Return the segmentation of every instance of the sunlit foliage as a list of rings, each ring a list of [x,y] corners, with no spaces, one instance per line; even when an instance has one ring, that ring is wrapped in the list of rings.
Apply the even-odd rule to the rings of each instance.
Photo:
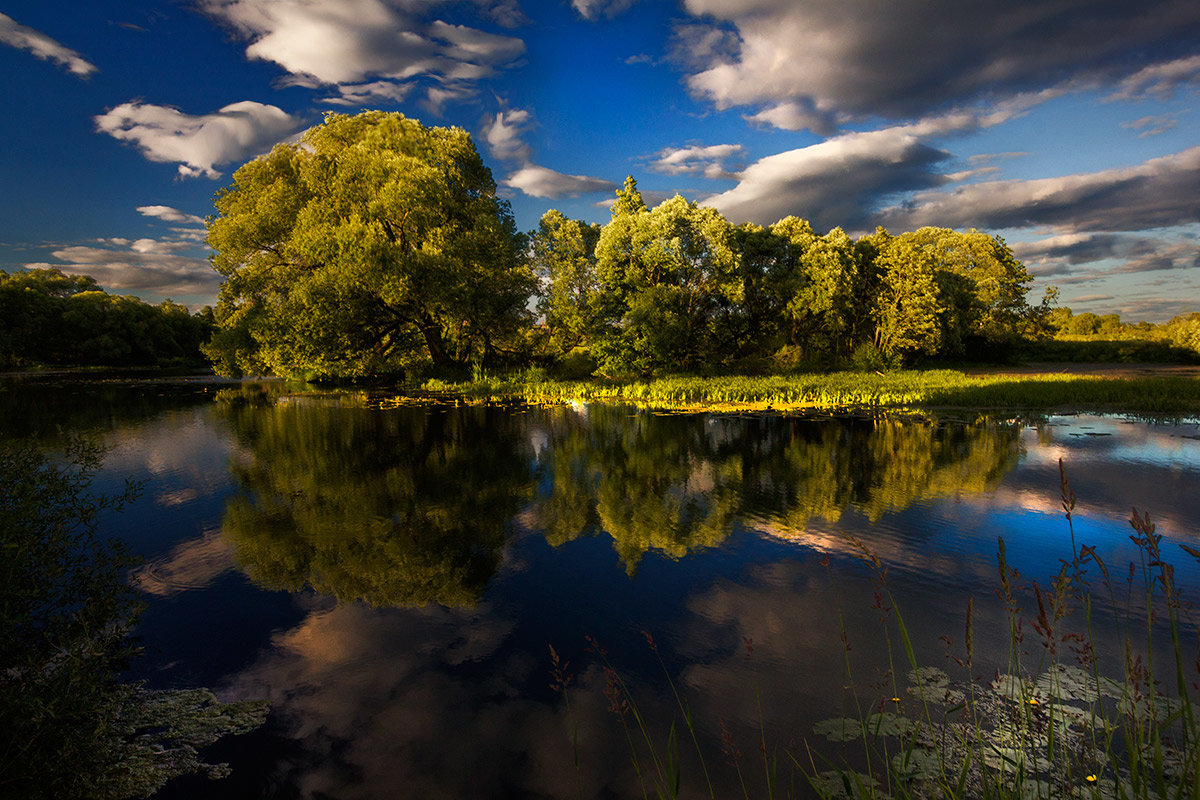
[[[525,305],[534,287],[508,204],[496,196],[496,185],[466,132],[457,128],[428,128],[397,113],[365,112],[354,117],[330,113],[297,144],[279,144],[271,153],[246,164],[234,174],[234,183],[216,196],[217,216],[209,222],[208,242],[215,252],[212,265],[225,277],[215,315],[222,330],[207,351],[223,374],[264,373],[311,377],[357,377],[398,372],[423,359],[440,366],[499,360],[514,335],[529,321]]]

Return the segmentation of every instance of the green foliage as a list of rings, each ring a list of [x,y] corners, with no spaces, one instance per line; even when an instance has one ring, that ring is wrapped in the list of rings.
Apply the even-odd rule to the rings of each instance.
[[[1200,363],[1200,313],[1179,315],[1160,325],[1143,322],[1136,324],[1123,323],[1115,313],[1102,316],[1089,312],[1074,315],[1070,308],[1052,307],[1057,298],[1057,289],[1051,294],[1049,288],[1046,297],[1031,319],[1031,340],[1022,348],[1027,358],[1041,360],[1135,363]]]
[[[56,269],[37,269],[20,272],[0,272],[0,368],[36,365],[94,366],[168,366],[201,363],[200,346],[209,339],[212,328],[211,316],[203,312],[191,316],[185,307],[167,300],[157,305],[148,304],[135,297],[111,295],[98,288],[94,280],[87,276],[69,276]]]
[[[828,409],[847,408],[939,409],[943,408],[1033,410],[1082,410],[1158,413],[1193,413],[1200,409],[1200,381],[1186,376],[1158,376],[1113,378],[1055,373],[1008,375],[1002,373],[969,375],[953,370],[901,370],[885,373],[873,369],[869,372],[802,373],[784,376],[663,377],[642,381],[540,381],[528,384],[517,378],[500,378],[474,384],[440,384],[424,388],[458,392],[475,397],[521,397],[533,401],[623,401],[659,408],[705,409],[712,408]]]
[[[864,344],[871,343],[888,363],[933,356],[995,357],[1011,350],[1023,330],[1045,322],[1024,300],[1032,278],[1002,240],[980,232],[927,228],[893,237],[883,229],[855,241],[838,227],[819,237],[805,220],[790,216],[766,228],[747,223],[734,229],[717,211],[676,197],[649,210],[631,176],[618,194],[610,221],[598,230],[549,211],[534,238],[533,255],[545,277],[542,310],[558,349],[586,345],[597,358],[601,373],[612,376],[764,368],[782,352],[790,365],[842,363]]]
[[[543,286],[540,307],[555,346],[564,353],[591,338],[597,328],[600,309],[600,287],[596,267],[595,250],[602,227],[566,218],[559,211],[551,210],[544,215],[530,241],[532,264]]]
[[[268,371],[287,376],[350,378],[398,372],[423,359],[442,367],[497,360],[528,322],[525,303],[534,287],[508,204],[495,196],[495,184],[466,131],[456,128],[429,128],[395,113],[365,112],[353,117],[330,113],[297,144],[285,144],[240,168],[216,200],[218,216],[209,222],[208,244],[214,249],[213,266],[225,277],[215,315],[224,333],[206,350],[220,369],[231,374]]]
[[[123,548],[96,535],[97,516],[135,498],[138,487],[129,484],[120,497],[96,497],[88,491],[91,477],[100,465],[100,450],[78,441],[68,446],[63,463],[52,461],[30,445],[6,442],[0,450],[0,633],[0,794],[13,797],[97,800],[149,796],[172,777],[202,770],[214,776],[225,774],[221,765],[208,765],[199,758],[198,751],[225,734],[245,732],[264,721],[264,703],[219,704],[205,691],[151,692],[118,679],[136,649],[129,635],[139,606],[125,576],[131,561]]]
[[[703,208],[678,196],[649,211],[642,205],[631,178],[621,201],[614,205],[612,221],[601,231],[596,248],[597,269],[604,292],[606,321],[594,347],[602,373],[611,374],[652,372],[667,369],[693,369],[719,353],[726,352],[731,333],[723,324],[724,312],[741,304],[743,283],[738,273],[732,226],[714,209]]]

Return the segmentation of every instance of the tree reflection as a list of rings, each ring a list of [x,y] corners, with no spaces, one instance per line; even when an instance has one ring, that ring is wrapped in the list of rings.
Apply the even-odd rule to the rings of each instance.
[[[246,450],[232,472],[243,490],[226,508],[224,531],[250,576],[267,587],[294,590],[310,587],[345,600],[363,600],[374,605],[473,605],[497,569],[512,519],[532,499],[533,522],[554,547],[596,532],[608,535],[628,574],[634,574],[648,551],[679,559],[693,550],[721,545],[739,523],[803,530],[816,518],[835,523],[847,508],[874,520],[923,500],[988,491],[1016,464],[1020,452],[1019,427],[954,425],[896,420],[811,420],[767,416],[658,415],[607,405],[514,412],[500,408],[406,408],[375,412],[343,401],[303,397],[221,405]],[[543,441],[535,484],[533,440]]]
[[[267,587],[295,591],[308,587],[344,600],[361,600],[379,606],[447,605],[464,607],[475,603],[498,566],[513,516],[532,490],[529,446],[522,437],[519,418],[494,407],[448,411],[401,409],[384,412],[331,401],[289,397],[288,402],[256,407],[252,404],[224,403],[223,412],[246,450],[232,472],[242,491],[227,504],[223,530],[233,545],[236,558],[254,580]]]
[[[989,491],[1017,462],[1020,451],[1018,426],[948,425],[898,420],[809,420],[773,417],[738,418],[701,415],[659,416],[612,407],[590,406],[583,417],[567,411],[551,422],[551,444],[544,460],[550,472],[535,512],[549,542],[558,545],[600,528],[609,535],[631,575],[648,550],[679,558],[693,549],[721,545],[737,521],[765,518],[801,530],[816,518],[835,523],[846,509],[855,509],[873,521],[884,514],[900,511],[919,501]]]

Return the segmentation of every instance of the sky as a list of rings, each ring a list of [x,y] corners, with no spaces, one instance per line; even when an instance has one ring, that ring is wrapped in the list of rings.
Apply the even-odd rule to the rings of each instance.
[[[199,306],[213,301],[220,282],[207,263],[203,221],[238,166],[321,121],[325,113],[381,109],[469,131],[522,229],[531,231],[549,208],[592,222],[605,222],[615,189],[631,174],[651,206],[676,194],[716,208],[732,222],[768,225],[788,215],[804,217],[821,233],[837,226],[856,236],[882,225],[894,234],[928,225],[1001,235],[1036,278],[1029,300],[1035,305],[1049,283],[1074,312],[1119,313],[1124,321],[1162,321],[1200,308],[1200,2],[1186,0],[520,0],[0,0],[0,186],[0,270],[50,267],[91,275],[110,292]]]

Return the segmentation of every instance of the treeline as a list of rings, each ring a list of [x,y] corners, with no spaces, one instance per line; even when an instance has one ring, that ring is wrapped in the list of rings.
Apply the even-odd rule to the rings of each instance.
[[[1039,315],[1025,301],[1032,277],[1002,240],[981,232],[928,228],[893,236],[882,228],[855,241],[840,228],[818,235],[807,221],[790,216],[768,227],[732,224],[718,212],[677,196],[649,210],[631,177],[617,194],[610,221],[602,227],[568,219],[555,210],[547,213],[531,237],[530,255],[541,286],[540,305],[550,352],[565,357],[586,350],[602,373],[646,373],[756,367],[826,366],[849,363],[862,367],[896,365],[928,357],[1002,358],[1037,328]]]
[[[817,367],[848,361],[876,367],[934,356],[995,357],[1008,351],[1034,319],[1025,298],[1032,277],[1001,240],[983,233],[928,228],[894,237],[882,229],[855,241],[838,228],[821,235],[793,216],[768,227],[733,225],[716,211],[677,197],[649,210],[631,178],[617,194],[609,223],[602,226],[571,220],[551,210],[532,234],[521,234],[465,130],[427,127],[397,114],[365,112],[354,117],[330,113],[298,143],[286,144],[236,170],[233,184],[218,194],[208,236],[216,269],[225,277],[215,313],[220,330],[206,350],[220,373],[352,378],[486,366],[561,366],[608,375]]]
[[[1001,239],[981,232],[930,228],[894,235],[882,229],[854,240],[838,227],[821,235],[803,220],[791,216],[768,227],[730,224],[719,212],[678,197],[648,209],[632,177],[618,193],[606,225],[587,224],[550,210],[531,234],[521,233],[466,130],[428,127],[398,114],[373,111],[352,116],[330,113],[299,142],[283,144],[235,171],[233,184],[219,192],[208,232],[213,265],[224,278],[214,316],[219,329],[204,350],[221,374],[273,374],[312,379],[411,375],[429,371],[461,374],[472,368],[546,366],[574,376],[702,372],[771,372],[841,366],[880,368],[935,358],[998,361],[1019,358],[1026,341],[1051,337],[1052,295],[1033,308],[1026,298],[1033,277]]]
[[[190,315],[186,307],[168,300],[154,306],[134,297],[107,294],[90,276],[67,275],[56,269],[35,269],[11,273],[0,270],[0,367],[13,368],[40,365],[75,366],[189,366],[206,363],[199,347],[210,338],[214,325],[211,309]]]
[[[1123,322],[1117,313],[1100,315],[1089,312],[1075,314],[1068,307],[1055,307],[1047,310],[1043,318],[1043,326],[1054,338],[1036,343],[1035,355],[1048,360],[1103,361],[1140,361],[1155,362],[1200,361],[1200,312],[1179,315],[1160,325],[1144,321],[1133,323]]]

